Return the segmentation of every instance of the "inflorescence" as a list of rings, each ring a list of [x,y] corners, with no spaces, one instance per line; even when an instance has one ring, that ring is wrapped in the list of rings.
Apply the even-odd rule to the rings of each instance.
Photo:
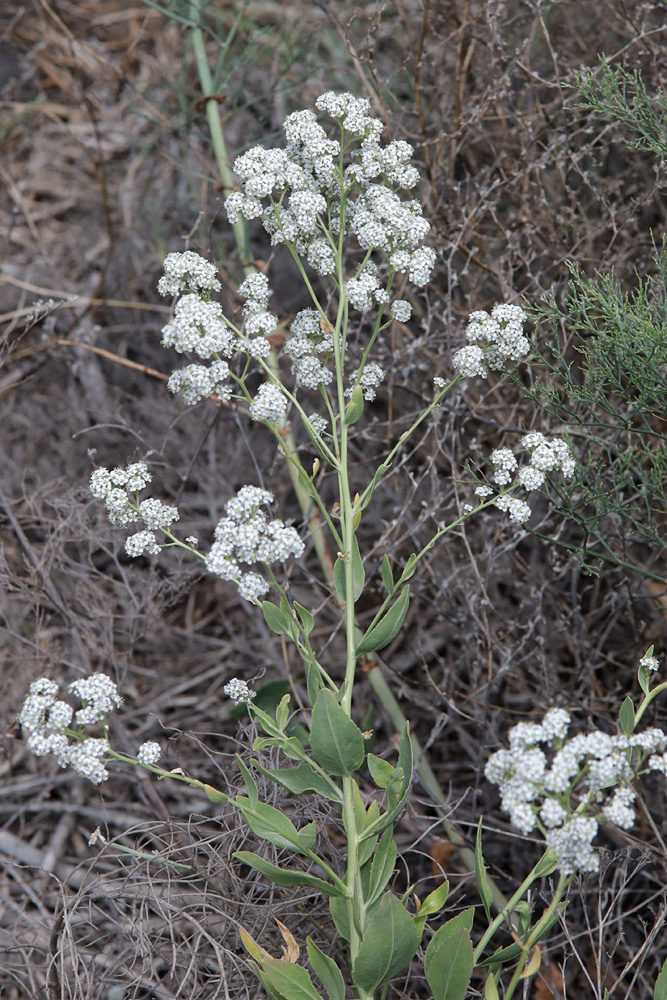
[[[413,308],[406,299],[392,299],[390,291],[395,274],[405,274],[417,287],[427,284],[437,257],[433,249],[422,244],[430,229],[419,201],[402,195],[418,183],[419,171],[410,163],[413,147],[402,140],[381,145],[383,123],[369,114],[369,101],[329,91],[316,101],[316,110],[329,116],[338,135],[331,139],[311,109],[293,113],[284,121],[285,149],[254,147],[236,159],[234,166],[241,188],[229,195],[225,203],[229,221],[260,219],[273,244],[284,243],[292,253],[324,276],[329,276],[353,309],[388,308],[387,321],[408,322]],[[243,301],[241,329],[225,316],[220,305],[210,295],[221,288],[214,266],[193,252],[167,254],[158,289],[162,295],[178,296],[171,321],[163,329],[162,344],[179,352],[193,354],[208,364],[193,363],[172,373],[167,386],[191,406],[210,394],[225,402],[235,397],[247,403],[251,419],[272,423],[284,420],[289,398],[277,374],[262,366],[269,378],[250,395],[243,384],[248,360],[262,361],[271,350],[270,338],[279,324],[269,308],[268,278],[260,272],[247,276],[237,291]],[[332,331],[321,306],[300,311],[291,324],[291,334],[284,346],[284,355],[289,359],[296,389],[324,392],[334,377],[331,365],[334,349]],[[360,384],[366,399],[371,401],[385,374],[378,365],[365,363],[349,374],[353,385]],[[350,249],[363,258],[343,275],[341,251],[344,240]],[[235,374],[234,357],[245,354],[241,375]],[[321,433],[321,418],[310,428],[316,434]],[[344,332],[339,335],[346,360]],[[234,393],[234,380],[241,391]]]
[[[269,590],[269,582],[259,572],[243,570],[241,566],[260,564],[267,567],[276,562],[284,562],[291,556],[298,558],[303,554],[305,547],[296,530],[279,519],[270,520],[261,508],[274,500],[271,492],[254,486],[244,486],[225,505],[226,516],[220,519],[215,529],[215,540],[206,556],[196,551],[198,540],[190,535],[182,544],[172,533],[171,526],[179,517],[178,509],[155,498],[139,499],[139,493],[152,479],[144,462],[138,462],[124,468],[98,468],[91,474],[90,487],[93,496],[104,501],[112,524],[125,526],[142,520],[146,527],[126,538],[125,547],[128,556],[137,557],[144,553],[157,554],[167,544],[188,548],[204,559],[208,570],[237,585],[240,595],[249,601],[257,603]],[[168,541],[159,542],[155,531],[163,531]]]
[[[539,828],[558,860],[559,869],[566,875],[576,871],[593,872],[599,868],[599,857],[592,844],[601,823],[610,822],[627,831],[635,822],[633,779],[649,770],[667,773],[667,736],[661,729],[651,728],[638,733],[610,735],[598,730],[566,738],[571,718],[566,710],[555,708],[548,711],[540,724],[522,722],[509,731],[509,749],[498,750],[488,760],[484,773],[488,780],[499,787],[502,808],[509,816],[511,822],[524,836]]]
[[[27,736],[26,745],[36,756],[53,755],[62,768],[70,767],[97,785],[110,777],[105,765],[109,761],[110,749],[106,735],[108,714],[123,703],[114,680],[104,674],[96,673],[87,678],[78,680],[69,685],[68,691],[78,697],[82,707],[76,710],[67,702],[58,698],[59,684],[47,678],[40,678],[32,683],[18,719]],[[140,745],[136,758],[143,764],[154,764],[161,756],[160,745],[151,741]],[[105,737],[88,736],[84,727],[101,725]]]

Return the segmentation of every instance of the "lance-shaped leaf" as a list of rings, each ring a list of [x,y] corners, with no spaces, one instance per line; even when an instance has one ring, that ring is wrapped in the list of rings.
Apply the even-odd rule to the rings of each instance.
[[[372,993],[407,967],[419,947],[420,937],[411,917],[399,899],[391,893],[386,893],[363,935],[358,953],[353,966],[353,978],[355,985],[369,993]]]
[[[314,824],[310,824],[301,831],[297,830],[287,816],[279,810],[265,803],[259,803],[253,807],[248,799],[238,795],[234,801],[236,806],[240,809],[247,824],[253,833],[278,847],[288,848],[303,855],[312,845],[314,839],[312,834]]]
[[[440,912],[444,906],[449,893],[449,883],[445,881],[428,895],[422,903],[416,915],[413,919],[416,926],[421,936],[423,932],[426,920],[430,916]]]
[[[627,696],[621,706],[619,713],[619,720],[624,734],[631,735],[635,727],[635,712],[633,700],[630,696]]]
[[[398,634],[405,620],[409,606],[410,588],[405,586],[397,600],[378,623],[365,633],[355,651],[355,655],[359,657],[373,651],[380,650],[389,644]]]
[[[330,1000],[345,1000],[345,986],[342,974],[336,962],[322,952],[308,936],[307,941],[307,951],[309,960],[316,976],[321,981]]]
[[[271,631],[279,635],[283,634],[288,635],[292,635],[294,628],[294,623],[290,607],[286,600],[283,598],[280,608],[268,601],[262,601],[262,610],[265,621]]]
[[[482,818],[480,817],[477,831],[475,853],[475,873],[477,885],[487,918],[490,924],[492,919],[491,912],[491,906],[493,902],[493,894],[488,880],[487,871],[484,861],[482,849]]]
[[[314,619],[312,614],[304,607],[299,604],[295,601],[294,606],[302,626],[306,635],[309,635],[314,626]]]
[[[372,778],[378,788],[386,789],[395,773],[397,769],[387,761],[370,753],[367,756],[367,765]]]
[[[349,942],[351,938],[351,934],[349,920],[349,911],[347,899],[338,897],[330,897],[329,908],[336,928],[341,936],[345,940]]]
[[[279,995],[284,997],[288,1000],[322,1000],[322,996],[316,989],[306,969],[301,966],[285,962],[275,958],[269,958],[262,961],[262,970],[265,980]]]
[[[383,892],[394,871],[397,854],[397,848],[393,836],[393,826],[390,826],[384,833],[380,841],[371,865],[369,883],[367,894],[367,906],[371,905]]]
[[[342,792],[334,782],[327,776],[314,771],[310,764],[304,763],[295,767],[287,768],[268,769],[264,768],[256,762],[253,762],[253,766],[266,777],[297,795],[312,793],[320,794],[328,799],[342,804],[343,800]]]
[[[383,584],[389,596],[391,597],[395,591],[395,587],[393,579],[393,575],[389,558],[386,552],[383,556],[381,567],[381,573]]]
[[[317,890],[328,896],[343,896],[342,892],[337,886],[311,874],[281,868],[268,862],[253,852],[240,851],[233,854],[234,858],[256,870],[265,877],[278,885],[285,887],[292,887],[298,885],[305,885]]]
[[[317,763],[333,776],[349,776],[362,765],[364,758],[364,741],[361,731],[340,706],[333,692],[323,689],[319,694],[312,713],[311,742],[311,749]]]
[[[438,930],[430,942],[425,955],[424,969],[426,978],[435,1000],[465,1000],[472,974],[474,964],[473,951],[469,928],[463,927],[451,933],[452,920]]]

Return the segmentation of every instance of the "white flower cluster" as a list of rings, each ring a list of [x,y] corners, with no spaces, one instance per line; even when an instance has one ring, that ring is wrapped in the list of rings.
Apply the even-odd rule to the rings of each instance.
[[[328,385],[334,374],[325,366],[333,347],[333,337],[322,329],[320,313],[314,309],[304,309],[295,316],[290,328],[292,335],[284,345],[283,352],[290,360],[292,369],[297,385],[316,390],[322,385]],[[320,361],[316,354],[325,354],[324,360]]]
[[[547,473],[561,472],[565,478],[571,478],[574,473],[575,461],[567,443],[560,438],[548,438],[540,432],[531,432],[522,438],[520,445],[530,453],[530,461],[520,468],[516,456],[510,448],[495,449],[489,457],[494,470],[492,476],[493,481],[501,487],[510,485],[516,472],[515,484],[529,492],[542,486],[545,482]],[[523,500],[508,493],[498,495],[493,504],[500,510],[508,513],[511,520],[521,524],[528,520],[532,512],[530,506]],[[494,493],[490,486],[482,486],[475,489],[476,495],[485,498]]]
[[[276,562],[284,562],[291,556],[300,557],[304,551],[304,545],[295,529],[284,525],[283,521],[278,519],[270,520],[261,507],[273,501],[272,493],[258,487],[244,486],[225,506],[226,516],[221,519],[215,529],[215,540],[206,559],[207,568],[224,579],[236,582],[241,596],[252,602],[258,602],[269,590],[269,582],[257,572],[246,572],[241,569],[242,564],[250,565],[258,563],[266,565]]]
[[[104,763],[109,747],[106,739],[90,737],[81,738],[81,727],[106,722],[107,714],[122,704],[122,699],[114,682],[106,675],[95,674],[70,684],[69,691],[77,695],[83,704],[76,712],[69,703],[58,699],[59,685],[47,678],[40,678],[32,683],[18,720],[27,736],[26,744],[29,750],[39,757],[52,753],[62,768],[70,767],[97,785],[109,777]]]
[[[598,730],[565,739],[570,723],[570,715],[562,709],[551,709],[540,724],[520,723],[509,731],[510,749],[497,751],[488,760],[485,771],[488,780],[499,786],[502,807],[515,827],[527,835],[537,827],[543,832],[547,843],[558,857],[561,870],[566,874],[578,871],[597,871],[599,858],[592,845],[600,822],[608,821],[628,830],[635,821],[634,801],[636,796],[629,784],[640,772],[649,754],[648,770],[667,770],[667,755],[657,756],[667,748],[667,736],[661,729],[651,729],[638,733],[610,736]]]
[[[530,343],[523,333],[523,325],[528,317],[519,306],[508,304],[499,304],[494,307],[490,315],[484,311],[476,311],[470,315],[465,339],[470,343],[455,354],[452,360],[453,367],[462,375],[466,377],[480,376],[486,378],[488,368],[498,371],[504,370],[507,361],[520,361],[529,353]]]
[[[148,765],[152,765],[156,764],[162,755],[162,751],[160,745],[154,741],[148,741],[140,745],[137,754],[137,758],[140,763]]]
[[[256,692],[252,690],[244,680],[237,678],[232,678],[223,688],[224,693],[237,704],[241,703],[248,704],[256,697]]]
[[[181,392],[185,404],[192,405],[211,395],[215,395],[222,401],[227,401],[231,398],[232,392],[231,388],[226,382],[229,375],[229,366],[224,360],[214,361],[209,367],[194,364],[175,370],[167,381],[167,388],[174,393]]]
[[[195,291],[218,291],[222,288],[215,267],[195,252],[187,251],[170,253],[166,257],[164,263],[164,274],[158,284],[158,293],[164,296],[177,294],[188,288]]]
[[[237,346],[244,350],[253,358],[265,357],[270,353],[271,345],[267,337],[277,329],[277,318],[268,310],[269,290],[268,276],[258,272],[247,276],[238,289],[239,296],[245,301],[242,311],[244,318],[244,338],[238,341]]]
[[[358,368],[349,375],[350,387],[344,392],[347,397],[351,396],[355,385],[358,383],[362,389],[365,400],[370,401],[374,400],[376,396],[376,389],[381,384],[385,377],[385,371],[377,364],[373,362],[366,364],[361,373]]]
[[[203,300],[197,293],[190,293],[177,300],[172,319],[162,330],[162,346],[175,349],[179,353],[194,353],[204,360],[217,356],[231,357],[237,346],[237,339],[225,319],[221,305],[217,302]]]
[[[311,109],[290,114],[283,124],[288,146],[283,150],[255,147],[236,159],[234,168],[242,187],[228,197],[225,204],[230,222],[260,218],[273,243],[287,243],[317,271],[325,275],[335,272],[336,258],[332,237],[352,232],[363,250],[379,250],[395,271],[408,272],[412,282],[423,286],[428,280],[436,259],[434,250],[420,246],[430,228],[418,200],[403,201],[397,190],[415,187],[420,174],[409,162],[414,151],[408,142],[400,141],[381,146],[382,122],[369,115],[370,103],[346,93],[327,92],[316,101],[317,110],[329,115],[337,124],[349,163],[340,173],[341,140],[330,138]],[[367,308],[368,297],[363,287],[351,286],[351,299],[357,308]],[[381,292],[377,284],[371,292]],[[383,301],[375,293],[374,301]]]
[[[640,661],[640,666],[644,668],[651,673],[656,672],[659,668],[659,660],[654,656],[645,655],[647,656],[642,657]]]
[[[129,536],[126,540],[125,547],[127,554],[133,557],[141,556],[144,551],[157,555],[161,548],[154,533],[155,530],[168,530],[171,524],[180,518],[178,509],[155,498],[146,498],[139,502],[137,497],[134,503],[130,501],[127,491],[137,493],[145,488],[152,478],[144,462],[132,464],[126,468],[118,467],[111,470],[101,467],[93,471],[90,480],[90,491],[95,498],[104,501],[111,524],[123,526],[140,521],[145,523],[146,529]]]
[[[260,273],[249,275],[237,290],[243,301],[244,328],[241,334],[226,320],[220,303],[208,300],[209,290],[220,288],[220,282],[210,279],[215,270],[211,264],[189,250],[185,254],[171,253],[165,260],[165,274],[158,287],[162,294],[176,294],[186,288],[193,289],[177,301],[172,319],[162,330],[162,345],[173,348],[179,353],[194,353],[204,360],[214,359],[209,366],[193,364],[173,372],[167,383],[170,391],[182,393],[185,404],[192,405],[211,394],[226,402],[232,397],[232,389],[227,383],[230,373],[229,365],[222,358],[231,358],[237,350],[254,359],[266,357],[272,348],[268,337],[277,327],[276,317],[268,311],[268,278]]]

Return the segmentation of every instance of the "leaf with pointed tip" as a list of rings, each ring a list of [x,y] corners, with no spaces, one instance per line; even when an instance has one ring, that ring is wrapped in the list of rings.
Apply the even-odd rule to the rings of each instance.
[[[320,794],[330,800],[343,804],[342,792],[330,778],[317,772],[307,763],[302,763],[295,767],[266,769],[254,761],[254,765],[261,774],[297,795],[310,794]]]
[[[355,656],[360,657],[370,652],[382,649],[388,645],[398,634],[405,620],[409,606],[410,588],[405,586],[396,601],[378,623],[365,633],[355,651]]]
[[[372,994],[381,986],[406,968],[414,956],[419,946],[420,936],[414,925],[413,921],[402,902],[391,893],[386,893],[364,933],[353,967],[353,980],[356,986]]]
[[[309,936],[307,942],[307,951],[309,960],[315,974],[322,984],[330,1000],[345,1000],[345,986],[342,974],[336,963],[319,949]]]
[[[266,878],[278,885],[285,887],[292,887],[298,885],[305,885],[317,890],[328,896],[342,896],[342,892],[337,886],[309,873],[288,870],[272,864],[253,852],[240,851],[234,853],[232,857],[256,870]]]
[[[482,817],[480,817],[477,831],[475,851],[475,873],[477,885],[486,915],[490,924],[492,919],[491,912],[491,908],[493,901],[493,894],[489,882],[483,856],[482,847]]]
[[[360,730],[340,706],[333,692],[325,689],[320,692],[312,712],[311,749],[317,763],[333,776],[349,776],[362,765],[365,753],[363,736]]]
[[[424,969],[426,978],[435,1000],[465,1000],[474,967],[473,950],[469,931],[465,926],[453,933],[447,933],[447,923],[436,932],[430,943],[425,954]]]
[[[285,962],[275,958],[264,959],[262,966],[262,971],[267,982],[282,996],[289,1000],[322,1000],[321,994],[317,991],[306,969],[301,966]]]

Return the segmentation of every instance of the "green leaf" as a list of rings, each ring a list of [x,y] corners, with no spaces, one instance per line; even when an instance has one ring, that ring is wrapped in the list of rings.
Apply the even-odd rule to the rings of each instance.
[[[270,957],[262,962],[262,970],[267,982],[272,987],[288,1000],[322,1000],[321,994],[316,990],[306,969],[301,966]]]
[[[553,873],[556,869],[558,865],[558,859],[554,852],[549,848],[535,866],[533,870],[533,874],[537,878],[545,877]]]
[[[317,763],[329,773],[336,776],[349,776],[362,765],[365,753],[363,736],[360,730],[346,714],[331,691],[323,690],[319,694],[312,713],[311,748]]]
[[[475,873],[477,885],[487,918],[490,925],[492,919],[491,910],[491,906],[493,902],[493,896],[487,875],[486,867],[484,863],[482,848],[482,817],[480,817],[477,831],[475,851]]]
[[[404,569],[399,579],[396,583],[396,588],[407,582],[413,576],[416,569],[417,561],[417,555],[414,553],[409,556]]]
[[[345,410],[344,419],[345,424],[349,426],[357,422],[363,414],[364,406],[364,395],[361,387],[358,383],[354,388],[349,402]]]
[[[358,864],[360,868],[372,857],[379,837],[375,834],[360,841],[358,852]]]
[[[345,986],[342,974],[336,962],[322,952],[315,944],[309,936],[307,942],[307,951],[309,960],[315,974],[322,984],[330,1000],[345,1000]]]
[[[248,795],[249,801],[252,808],[256,806],[258,802],[258,791],[257,786],[252,775],[238,754],[237,755],[237,760]]]
[[[630,696],[627,696],[621,706],[619,713],[619,720],[624,733],[629,736],[633,731],[635,726],[635,712],[633,700]]]
[[[294,607],[300,620],[301,624],[306,635],[309,635],[314,626],[314,617],[308,610],[295,601],[294,602]]]
[[[369,652],[380,650],[389,644],[399,632],[404,622],[409,607],[410,587],[405,587],[397,600],[378,623],[367,631],[361,640],[355,651],[355,656],[359,657]]]
[[[289,606],[285,604],[279,607],[268,601],[262,601],[262,610],[265,621],[270,630],[276,634],[291,635],[294,626]]]
[[[278,847],[288,848],[298,853],[305,853],[305,849],[311,846],[309,842],[311,838],[310,829],[302,842],[300,834],[286,815],[279,810],[265,803],[259,803],[253,807],[248,799],[242,796],[236,796],[235,805],[240,809],[247,824],[253,833]]]
[[[383,584],[389,596],[392,596],[396,589],[394,583],[390,560],[387,554],[385,553],[382,560],[381,573]]]
[[[305,761],[309,760],[302,743],[296,736],[288,737],[282,735],[275,737],[257,737],[253,743],[253,750],[257,751],[268,746],[274,746],[279,747],[286,756],[291,759]]]
[[[386,893],[363,935],[358,953],[353,968],[353,980],[355,985],[369,993],[373,993],[383,984],[405,969],[414,956],[419,946],[420,936],[409,914],[399,899],[391,893]]]
[[[495,975],[490,971],[485,981],[484,990],[484,1000],[500,1000],[495,978]]]
[[[324,684],[318,667],[314,663],[310,662],[306,664],[307,687],[308,697],[311,705],[315,704],[319,692],[324,689]]]
[[[380,758],[373,754],[369,753],[366,758],[369,771],[374,782],[378,788],[386,789],[393,775],[395,774],[396,768],[387,761]]]
[[[353,584],[353,602],[357,601],[363,591],[365,579],[365,572],[360,553],[357,539],[355,534],[353,540],[350,559],[352,564]],[[339,557],[335,562],[333,571],[336,590],[341,601],[346,602],[345,569],[345,560]]]
[[[422,903],[416,915],[413,919],[421,937],[423,933],[425,923],[428,917],[440,912],[445,905],[449,892],[449,883],[445,881],[428,895]]]
[[[381,839],[371,865],[369,885],[366,902],[369,906],[381,895],[393,874],[397,855],[397,847],[393,838],[393,826],[386,829]]]
[[[320,794],[330,800],[343,804],[342,792],[331,779],[314,771],[310,764],[303,763],[295,767],[271,769],[266,769],[254,761],[253,766],[266,777],[297,795],[310,794]]]
[[[328,896],[342,896],[341,890],[336,886],[320,878],[307,873],[284,869],[272,864],[253,852],[240,851],[234,853],[232,857],[256,870],[266,878],[278,885],[285,887],[291,887],[299,885],[305,885],[317,890]]]
[[[351,936],[349,922],[349,912],[347,898],[331,897],[329,903],[330,911],[336,928],[341,936],[349,943]]]
[[[286,693],[281,700],[276,709],[276,721],[278,726],[281,731],[285,731],[290,713],[289,706],[291,697],[289,693]]]
[[[433,937],[426,951],[424,969],[426,978],[435,1000],[465,1000],[474,965],[472,944],[469,930],[464,927],[452,934],[447,932],[447,923]]]
[[[662,968],[657,978],[654,990],[654,1000],[667,1000],[667,958],[662,966]]]
[[[391,467],[391,463],[382,463],[377,469],[369,485],[364,492],[362,510],[366,508],[370,502],[374,491],[381,478],[388,472]]]

